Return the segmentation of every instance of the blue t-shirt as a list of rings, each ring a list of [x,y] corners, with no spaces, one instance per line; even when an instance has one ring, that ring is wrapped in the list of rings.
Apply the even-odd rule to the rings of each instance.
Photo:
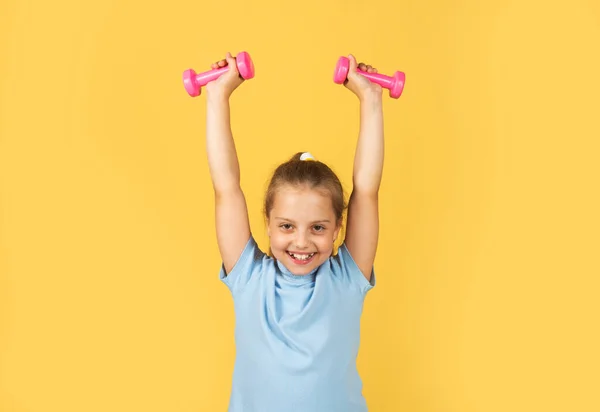
[[[362,392],[362,382],[357,370],[356,361],[359,347],[361,314],[366,293],[375,285],[374,272],[369,283],[342,243],[337,253],[308,275],[294,275],[282,264],[262,252],[252,236],[229,275],[221,266],[220,278],[230,290],[234,301],[236,321],[235,335],[236,355],[229,408],[229,412],[366,412],[367,408]]]

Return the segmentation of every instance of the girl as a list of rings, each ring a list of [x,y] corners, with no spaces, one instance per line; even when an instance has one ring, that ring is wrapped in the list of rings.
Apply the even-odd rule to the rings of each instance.
[[[382,88],[357,73],[357,69],[376,72],[370,65],[358,64],[350,54],[350,69],[345,86],[358,97],[360,104],[360,128],[354,163],[353,188],[348,205],[346,234],[337,254],[333,256],[333,246],[342,226],[342,218],[346,205],[340,181],[330,168],[307,153],[298,153],[275,170],[266,194],[264,209],[271,249],[268,255],[260,250],[251,233],[245,198],[240,186],[240,171],[230,125],[229,96],[243,81],[237,70],[235,59],[228,52],[226,58],[212,65],[212,69],[229,65],[229,71],[206,85],[207,105],[207,123],[206,142],[209,167],[215,194],[217,240],[222,260],[220,278],[233,294],[236,318],[236,357],[228,412],[365,412],[367,408],[356,364],[359,343],[361,311],[366,294],[375,284],[373,265],[378,241],[378,192],[382,175],[384,149],[382,99]]]

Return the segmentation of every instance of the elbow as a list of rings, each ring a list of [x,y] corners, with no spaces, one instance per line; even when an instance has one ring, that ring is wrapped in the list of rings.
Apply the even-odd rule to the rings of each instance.
[[[355,177],[353,180],[353,192],[362,193],[360,194],[366,195],[373,196],[377,197],[379,191],[381,180],[377,178],[359,178]]]
[[[230,181],[228,182],[222,182],[218,184],[213,185],[215,196],[218,200],[226,200],[242,192],[241,185],[240,187],[239,181]]]
[[[234,191],[240,190],[241,185],[240,182],[240,178],[239,174],[235,173],[219,173],[217,174],[213,174],[213,178],[212,181],[214,190],[216,194],[221,193],[228,193]]]

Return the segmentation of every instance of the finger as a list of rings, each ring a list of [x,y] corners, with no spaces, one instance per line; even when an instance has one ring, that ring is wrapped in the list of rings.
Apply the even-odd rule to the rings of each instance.
[[[363,71],[366,71],[366,66],[365,64],[361,62],[362,63],[359,63],[357,68]]]
[[[371,73],[373,68],[372,67],[371,65],[367,65],[366,67],[366,71],[370,73]]]
[[[226,65],[228,65],[227,64],[226,60],[220,60],[211,64],[211,68],[216,69],[217,69]]]

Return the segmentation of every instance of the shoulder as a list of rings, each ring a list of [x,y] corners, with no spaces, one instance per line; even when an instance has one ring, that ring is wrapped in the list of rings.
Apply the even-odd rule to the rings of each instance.
[[[351,255],[345,243],[342,243],[338,249],[336,254],[330,257],[329,261],[331,270],[333,276],[350,285],[356,286],[361,293],[366,293],[375,286],[375,275],[373,267],[370,280],[367,280]]]
[[[221,264],[219,275],[220,280],[227,285],[232,292],[237,291],[245,287],[251,281],[258,278],[261,274],[269,265],[269,261],[272,260],[268,255],[261,250],[253,236],[251,234],[242,252],[229,273],[227,273],[223,264]]]

